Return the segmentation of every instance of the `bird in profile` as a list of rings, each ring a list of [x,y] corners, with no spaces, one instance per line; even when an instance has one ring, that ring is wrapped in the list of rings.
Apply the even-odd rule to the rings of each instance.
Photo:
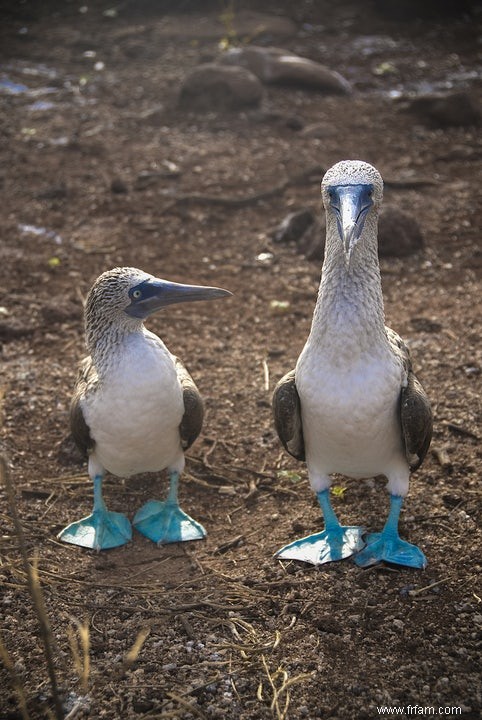
[[[285,449],[298,460],[306,460],[310,484],[317,497],[324,518],[325,528],[322,532],[294,541],[278,551],[277,558],[302,560],[316,565],[354,555],[355,562],[364,568],[382,561],[418,568],[426,567],[426,558],[419,548],[401,539],[398,529],[400,511],[409,487],[409,474],[420,466],[429,448],[432,432],[432,415],[429,401],[413,371],[409,351],[403,340],[385,324],[378,252],[378,214],[383,194],[383,180],[374,167],[363,161],[341,161],[327,171],[322,182],[322,195],[326,213],[326,245],[320,285],[309,337],[293,370],[280,380],[274,391],[273,406],[276,429]],[[333,472],[357,479],[385,475],[390,496],[390,511],[382,531],[365,535],[362,526],[341,526],[331,504],[329,495]]]
[[[178,502],[178,482],[185,465],[184,453],[200,434],[203,420],[203,403],[195,384],[180,360],[171,354],[160,338],[145,328],[144,321],[153,313],[170,304],[219,298],[231,295],[229,291],[218,288],[169,282],[132,267],[117,267],[100,275],[88,293],[85,306],[85,330],[88,355],[81,364],[70,409],[71,434],[81,450],[88,454],[88,470],[94,486],[93,514],[67,526],[57,537],[66,542],[100,550],[123,545],[132,538],[131,524],[124,514],[107,510],[102,493],[102,484],[105,472],[124,478],[141,473],[168,470],[170,482],[169,492],[165,501],[151,500],[138,510],[133,521],[134,528],[157,544],[199,539],[206,535],[204,528],[180,509]]]

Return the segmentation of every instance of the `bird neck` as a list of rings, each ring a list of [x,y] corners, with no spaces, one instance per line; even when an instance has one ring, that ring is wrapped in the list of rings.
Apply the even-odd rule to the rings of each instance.
[[[376,218],[368,218],[363,234],[353,252],[348,267],[346,262],[342,246],[337,236],[336,222],[327,225],[327,237],[325,249],[325,257],[317,301],[314,313],[310,338],[314,342],[322,342],[324,346],[332,347],[335,353],[341,347],[347,352],[353,351],[357,353],[387,344],[381,281],[376,239],[377,235]]]
[[[135,323],[121,324],[117,322],[104,319],[100,328],[95,324],[88,324],[86,327],[86,340],[87,348],[99,373],[101,373],[103,368],[107,368],[112,366],[119,354],[120,349],[132,335],[142,335],[145,329],[141,320]]]

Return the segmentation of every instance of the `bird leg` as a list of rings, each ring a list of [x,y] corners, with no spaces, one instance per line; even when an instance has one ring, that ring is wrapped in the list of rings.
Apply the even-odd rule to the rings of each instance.
[[[299,560],[316,565],[343,559],[352,555],[361,549],[364,545],[362,538],[363,528],[356,526],[341,526],[331,504],[329,493],[329,488],[317,493],[317,498],[322,511],[325,523],[325,528],[322,532],[299,539],[285,546],[276,553],[276,557],[283,559],[292,559]]]
[[[94,490],[94,502],[92,514],[78,521],[71,523],[59,533],[57,537],[64,542],[98,550],[108,549],[126,544],[132,537],[131,525],[127,517],[121,513],[108,511],[102,496],[102,486],[103,476],[98,474],[93,478]]]
[[[206,536],[206,532],[202,525],[194,520],[180,509],[178,501],[178,489],[179,473],[172,470],[169,474],[170,480],[170,488],[165,501],[152,500],[148,502],[138,510],[134,518],[133,525],[140,533],[159,545],[169,543],[200,539]]]
[[[358,553],[354,559],[356,564],[362,567],[368,567],[383,561],[390,563],[423,569],[427,564],[424,554],[418,547],[405,541],[400,538],[398,529],[399,517],[404,498],[398,495],[390,495],[390,511],[384,527],[380,533],[370,533],[365,537],[366,547]]]

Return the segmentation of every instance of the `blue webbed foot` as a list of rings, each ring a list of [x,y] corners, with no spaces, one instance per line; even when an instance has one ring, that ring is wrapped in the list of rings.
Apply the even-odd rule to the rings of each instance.
[[[151,500],[139,509],[134,518],[133,525],[139,532],[157,544],[163,544],[201,539],[207,535],[203,526],[181,510],[177,502]]]
[[[96,510],[90,515],[76,522],[71,523],[56,536],[62,541],[83,547],[101,550],[122,546],[132,539],[132,530],[128,518],[123,514],[102,509]]]
[[[361,567],[369,567],[382,561],[414,568],[422,569],[426,567],[427,561],[424,554],[418,547],[403,540],[399,537],[398,526],[400,512],[404,498],[396,495],[390,495],[390,509],[388,517],[382,532],[378,533],[371,533],[365,538],[366,546],[354,559],[356,564]]]
[[[299,539],[285,546],[274,555],[281,559],[299,560],[317,565],[339,560],[349,557],[365,546],[362,537],[365,528],[354,526],[341,526],[331,505],[328,488],[316,494],[325,520],[325,528],[322,532]]]
[[[365,537],[366,547],[358,553],[354,559],[355,563],[361,567],[369,567],[382,561],[414,568],[422,569],[426,567],[427,561],[422,551],[416,546],[403,540],[397,535],[391,535],[381,532],[379,533],[372,533]]]
[[[318,565],[347,558],[357,552],[365,546],[362,537],[364,529],[357,526],[343,526],[339,525],[315,534],[297,540],[285,546],[277,552],[275,556],[280,559],[298,560]]]

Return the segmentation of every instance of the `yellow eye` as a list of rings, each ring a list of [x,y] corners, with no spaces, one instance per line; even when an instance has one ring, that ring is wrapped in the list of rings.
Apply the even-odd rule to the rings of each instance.
[[[139,299],[142,295],[141,291],[139,290],[134,290],[132,293],[132,297],[135,299]]]

